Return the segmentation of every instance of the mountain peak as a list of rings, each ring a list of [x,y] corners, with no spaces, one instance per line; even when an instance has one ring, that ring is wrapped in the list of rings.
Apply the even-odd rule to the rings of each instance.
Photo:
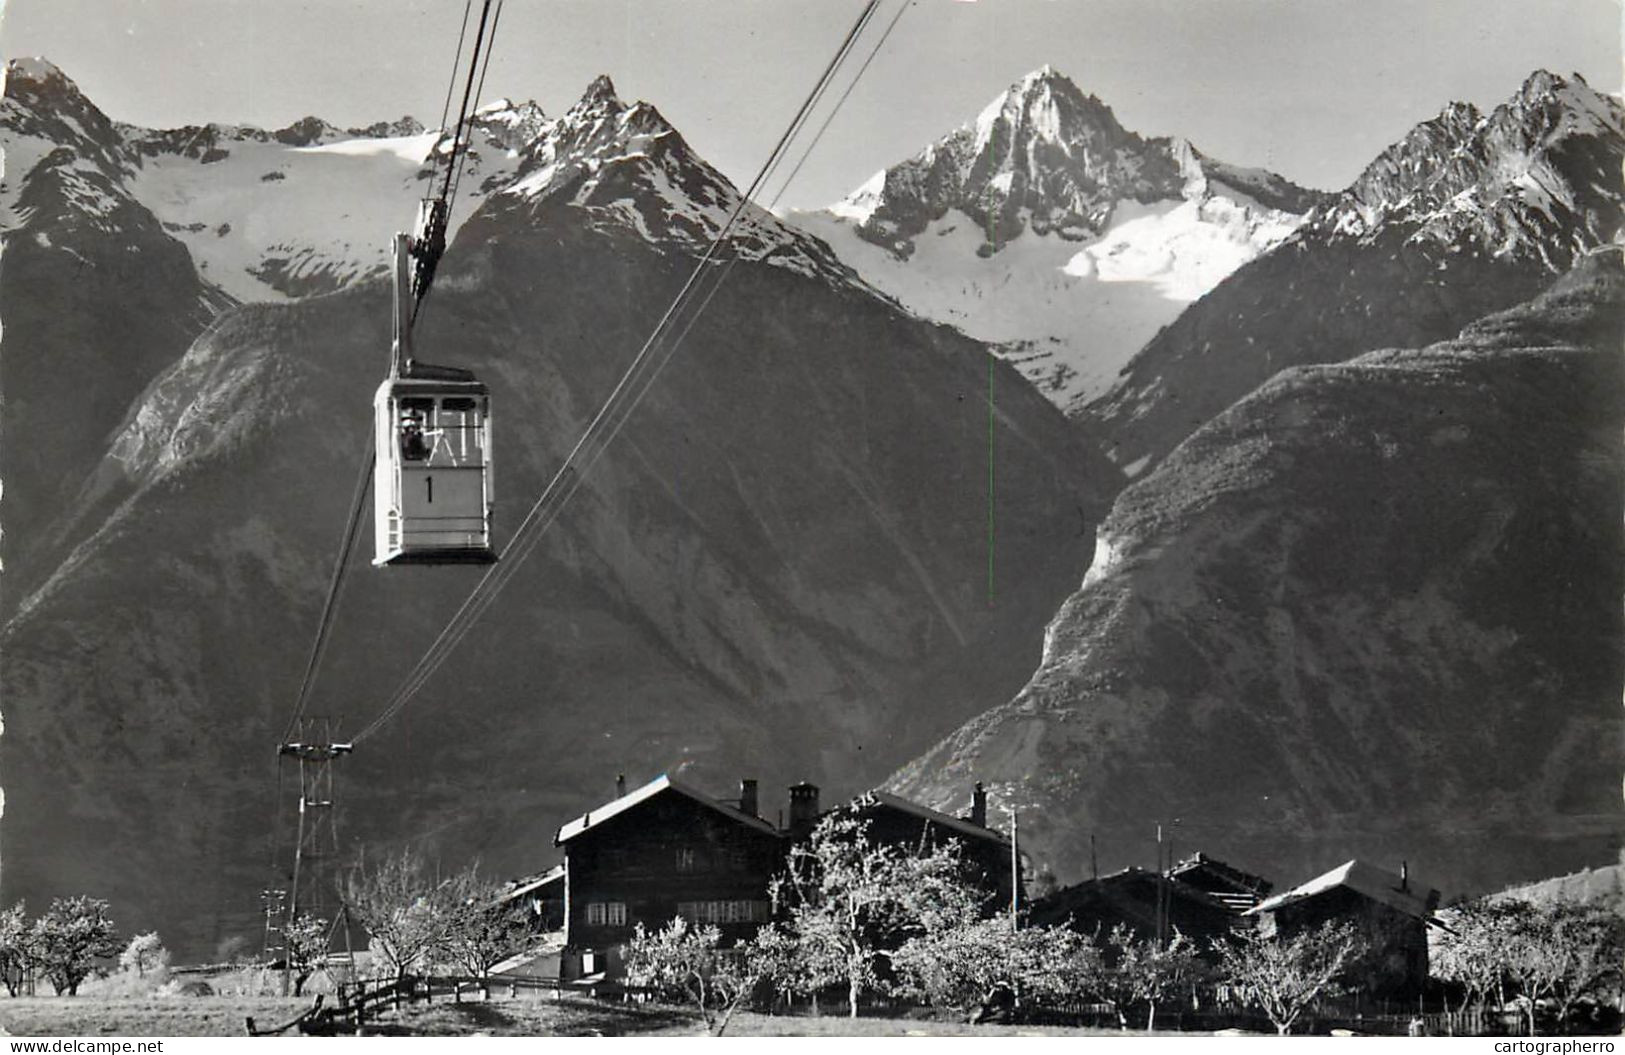
[[[589,85],[578,105],[587,106],[600,103],[608,103],[617,105],[621,103],[611,78],[606,74],[600,74]]]
[[[1566,268],[1575,250],[1607,238],[1618,225],[1619,197],[1606,188],[1617,185],[1618,160],[1625,131],[1625,112],[1617,100],[1596,92],[1577,75],[1570,79],[1537,68],[1508,99],[1486,116],[1469,103],[1451,103],[1436,117],[1418,125],[1371,163],[1323,220],[1336,233],[1370,239],[1394,222],[1407,224],[1417,237],[1439,245],[1472,244],[1496,254],[1527,253],[1539,255],[1551,272]]]
[[[1049,81],[1064,81],[1070,84],[1072,83],[1069,78],[1057,72],[1051,64],[1047,63],[1025,75],[1019,83],[1023,88]]]
[[[1568,86],[1568,80],[1543,68],[1537,68],[1524,81],[1519,92],[1520,98],[1531,99],[1539,96],[1552,94]]]
[[[15,78],[40,82],[48,81],[54,78],[60,79],[70,84],[73,82],[55,64],[42,57],[16,57],[6,63],[7,79]]]

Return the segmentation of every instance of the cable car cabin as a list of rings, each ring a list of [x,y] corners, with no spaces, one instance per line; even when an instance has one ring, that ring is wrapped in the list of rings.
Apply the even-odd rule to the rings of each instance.
[[[488,389],[467,370],[412,363],[404,373],[386,379],[375,395],[376,464],[375,481],[375,565],[467,563],[495,562],[490,530],[492,501]]]

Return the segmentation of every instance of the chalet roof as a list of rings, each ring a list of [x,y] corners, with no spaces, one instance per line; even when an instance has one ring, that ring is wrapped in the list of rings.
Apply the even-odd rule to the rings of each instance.
[[[774,826],[733,806],[716,799],[683,782],[663,774],[647,784],[586,813],[562,826],[555,835],[555,845],[561,845],[585,832],[666,792],[680,794],[715,810],[731,820],[773,835],[779,834]]]
[[[1168,876],[1136,866],[1129,866],[1118,871],[1080,882],[1057,891],[1049,897],[1064,901],[1069,895],[1074,898],[1097,891],[1108,892],[1116,888],[1130,887],[1142,883],[1154,885],[1160,883],[1173,895],[1219,912],[1227,912],[1227,905],[1209,892],[1184,882],[1175,876]]]
[[[1156,911],[1153,907],[1158,888],[1168,891],[1170,919],[1177,928],[1197,919],[1205,919],[1215,928],[1224,918],[1234,918],[1234,913],[1221,901],[1206,891],[1150,870],[1132,866],[1063,888],[1033,902],[1031,916],[1035,924],[1064,923],[1077,912],[1096,917],[1103,910],[1149,929],[1156,925]]]
[[[1438,891],[1412,881],[1407,889],[1402,887],[1403,880],[1401,876],[1357,859],[1352,860],[1297,887],[1267,899],[1248,911],[1245,915],[1259,915],[1319,896],[1339,887],[1344,887],[1405,914],[1425,920],[1430,917],[1438,899]]]
[[[560,881],[564,878],[566,868],[561,864],[554,867],[541,874],[514,881],[513,885],[504,890],[499,897],[499,903],[508,901],[524,896],[552,883]]]
[[[1240,889],[1262,894],[1267,893],[1273,884],[1263,877],[1250,873],[1198,851],[1177,863],[1169,873],[1176,879],[1189,873],[1202,872],[1220,879]]]
[[[1004,834],[966,819],[955,817],[885,791],[876,788],[852,801],[851,807],[860,810],[869,805],[882,805],[922,819],[967,837],[994,841],[1007,846],[1010,840]]]

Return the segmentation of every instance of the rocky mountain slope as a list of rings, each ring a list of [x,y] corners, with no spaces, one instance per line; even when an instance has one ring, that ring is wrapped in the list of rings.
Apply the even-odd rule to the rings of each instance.
[[[1001,345],[1005,354],[1057,404],[1073,412],[1104,392],[1123,365],[1162,327],[1231,272],[1286,237],[1322,197],[1263,170],[1245,169],[1209,158],[1184,139],[1145,138],[1123,128],[1109,106],[1046,66],[997,96],[977,118],[907,160],[881,172],[843,201],[826,210],[792,214],[791,219],[819,235],[870,282],[916,313]]]
[[[1620,172],[1625,160],[1625,111],[1616,99],[1593,90],[1577,75],[1567,79],[1537,70],[1509,100],[1486,115],[1466,104],[1452,104],[1380,155],[1336,201],[1316,209],[1296,233],[1268,253],[1242,267],[1155,337],[1129,364],[1112,391],[1089,407],[1086,417],[1102,425],[1117,463],[1138,472],[1159,460],[1199,426],[1286,366],[1343,360],[1387,344],[1417,345],[1446,338],[1476,317],[1523,302],[1546,286],[1585,250],[1618,237],[1624,217]]]
[[[1093,834],[1103,867],[1150,862],[1158,822],[1182,845],[1279,878],[1310,873],[1355,855],[1393,864],[1406,860],[1452,892],[1487,890],[1613,858],[1622,828],[1621,595],[1625,587],[1620,511],[1625,475],[1621,446],[1625,275],[1618,250],[1597,250],[1543,296],[1469,326],[1458,339],[1417,350],[1376,350],[1345,363],[1289,368],[1203,426],[1148,475],[1122,492],[1101,531],[1092,570],[1048,627],[1041,667],[1014,699],[980,715],[894,778],[891,787],[940,806],[958,806],[972,778],[1021,809],[1027,845],[1070,882],[1084,871]]]
[[[125,186],[118,136],[111,122],[53,67],[41,64],[13,64],[7,73],[0,117],[4,157],[0,183],[0,314],[4,327],[0,364],[0,477],[5,489],[3,558],[7,573],[6,604],[15,604],[28,553],[50,543],[50,511],[62,509],[105,451],[106,438],[153,375],[174,361],[229,299],[199,276],[187,251]]]
[[[867,787],[984,704],[1015,691],[1035,663],[1041,627],[1086,563],[1095,525],[1122,478],[1048,402],[971,340],[904,315],[875,296],[815,240],[753,209],[726,253],[740,260],[675,359],[559,522],[469,638],[406,711],[339,765],[343,849],[413,838],[449,863],[480,855],[499,874],[547,864],[557,821],[607,798],[617,772],[638,780],[669,769],[725,793],[742,774],[773,784],[814,778],[833,796]],[[272,838],[274,755],[315,625],[388,348],[389,289],[365,276],[329,295],[228,310],[130,406],[97,472],[64,516],[87,527],[1,632],[4,899],[84,890],[113,898],[121,922],[160,929],[170,947],[205,954],[222,935],[254,933]],[[603,81],[514,152],[510,173],[462,224],[427,303],[416,342],[424,359],[473,367],[494,389],[498,542],[505,540],[693,266],[693,250],[738,198],[650,106],[623,104]],[[312,713],[342,716],[341,735],[369,721],[472,585],[477,568],[371,569],[357,553]],[[989,441],[997,454],[997,573],[989,591]]]

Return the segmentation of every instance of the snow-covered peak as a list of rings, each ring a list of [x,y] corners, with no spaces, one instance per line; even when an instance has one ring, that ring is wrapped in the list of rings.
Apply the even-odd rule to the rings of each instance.
[[[1117,121],[1111,109],[1094,96],[1084,94],[1071,80],[1047,65],[1027,75],[989,103],[974,123],[977,149],[992,148],[1010,164],[1035,140],[1056,146],[1069,154],[1075,145],[1086,144],[1096,139],[1119,140],[1128,135]]]
[[[624,105],[618,96],[612,80],[607,74],[600,74],[590,84],[578,104],[577,108],[609,107],[615,109],[621,109]]]
[[[880,170],[845,198],[829,207],[828,211],[835,216],[861,224],[867,222],[881,202],[887,175],[886,170]]]
[[[828,242],[862,277],[912,311],[997,345],[1050,399],[1072,412],[1104,391],[1123,364],[1161,327],[1239,267],[1289,236],[1321,197],[1262,169],[1233,166],[1208,158],[1185,139],[1144,139],[1123,128],[1107,105],[1047,65],[1000,92],[975,119],[905,161],[875,175],[840,202],[816,213],[795,214],[796,221]]]
[[[517,223],[550,223],[558,208],[579,210],[570,222],[583,222],[595,229],[633,234],[660,249],[690,254],[703,252],[740,205],[741,194],[727,179],[699,157],[654,106],[642,101],[629,104],[619,98],[610,79],[602,75],[593,81],[579,101],[542,129],[522,151],[516,177],[495,191],[491,204],[494,219],[508,214]],[[728,243],[741,259],[757,259],[845,284],[853,281],[852,275],[821,243],[749,202],[729,232]]]
[[[974,120],[870,180],[827,212],[857,224],[858,235],[904,259],[914,252],[919,235],[954,210],[971,219],[968,228],[984,232],[983,252],[996,252],[1028,230],[1080,243],[1096,237],[1109,227],[1120,202],[1148,203],[1205,194],[1216,169],[1226,169],[1226,183],[1269,208],[1302,213],[1316,202],[1316,196],[1264,171],[1228,166],[1204,157],[1183,140],[1145,139],[1123,128],[1109,106],[1048,65],[1026,75],[992,99]]]

